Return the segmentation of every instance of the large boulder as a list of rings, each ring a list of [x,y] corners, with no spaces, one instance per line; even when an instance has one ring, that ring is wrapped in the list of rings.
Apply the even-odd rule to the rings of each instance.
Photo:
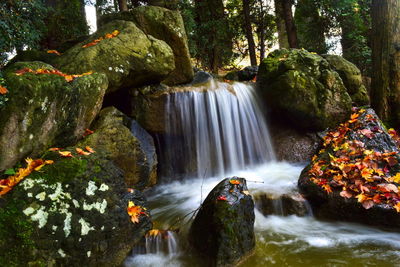
[[[224,179],[211,191],[203,203],[191,226],[189,236],[190,242],[199,254],[203,256],[207,266],[225,266],[234,265],[244,257],[249,255],[255,246],[254,223],[255,218],[254,209],[254,203],[248,191],[245,178],[240,178],[234,177]]]
[[[109,81],[109,86],[107,93],[115,91],[122,87],[132,87],[155,83],[162,81],[175,69],[174,57],[173,52],[167,43],[148,35],[137,27],[133,22],[120,20],[115,20],[100,27],[91,37],[69,49],[55,60],[54,64],[64,72],[77,73],[92,71],[105,73]],[[116,37],[102,40],[95,45],[84,48],[82,46],[114,32],[116,30],[120,31]]]
[[[34,70],[41,69],[53,70],[53,66],[40,62],[18,62],[8,67],[4,72],[4,77],[8,85],[8,102],[1,107],[0,128],[0,170],[10,168],[26,156],[36,157],[50,146],[58,144],[69,145],[79,140],[94,119],[101,108],[104,94],[108,85],[107,78],[104,74],[96,73],[77,78],[68,83],[65,78],[57,75],[27,73],[17,76],[16,71],[26,68]]]
[[[369,95],[366,88],[363,83],[362,76],[360,70],[352,63],[348,61],[342,57],[337,55],[322,55],[329,63],[332,68],[337,72],[338,72],[350,96],[355,104],[359,106],[371,104],[370,103]]]
[[[297,192],[292,192],[288,193],[282,194],[281,195],[265,193],[261,193],[254,195],[255,204],[258,210],[265,216],[272,215],[287,216],[292,215],[301,216],[305,216],[310,215],[309,205],[305,199]]]
[[[321,150],[313,157],[312,161],[302,172],[298,182],[300,191],[310,203],[316,216],[322,218],[351,221],[391,228],[400,231],[400,194],[398,188],[400,184],[400,159],[398,145],[400,139],[392,130],[388,133],[372,109],[364,110],[362,109],[352,115],[350,120],[326,134]]]
[[[351,111],[352,101],[338,73],[331,69],[329,64],[325,59],[318,55],[310,53],[305,50],[293,49],[289,50],[285,49],[281,49],[273,52],[266,58],[260,64],[257,78],[259,90],[268,106],[270,108],[275,119],[284,120],[292,124],[301,129],[312,130],[322,130],[326,128],[335,126],[348,117]]]
[[[116,20],[132,21],[146,34],[166,42],[172,49],[174,56],[175,64],[175,68],[162,83],[169,85],[174,85],[188,83],[193,79],[194,74],[191,63],[188,45],[188,41],[182,17],[178,11],[169,10],[161,7],[153,6],[142,6],[128,11],[102,16],[99,22],[100,25]]]
[[[137,191],[128,192],[124,181],[123,172],[98,152],[83,157],[74,151],[75,147],[70,147],[73,157],[67,158],[61,158],[57,152],[48,152],[44,159],[53,160],[54,164],[44,166],[38,171],[34,171],[17,185],[0,200],[0,266],[120,266],[133,247],[151,227],[149,214],[144,208],[145,203],[142,195]],[[129,203],[135,205],[134,209],[139,213],[138,221],[134,223],[127,211]]]
[[[157,155],[152,137],[134,121],[130,119],[120,111],[113,107],[108,107],[99,112],[99,117],[92,127],[93,133],[83,140],[79,145],[83,147],[88,146],[95,147],[105,153],[118,167],[124,171],[125,182],[129,187],[133,187],[141,189],[155,184],[157,177]]]

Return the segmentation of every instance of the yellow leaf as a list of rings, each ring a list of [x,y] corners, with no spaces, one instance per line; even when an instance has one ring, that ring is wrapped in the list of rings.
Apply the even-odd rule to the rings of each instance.
[[[63,157],[73,157],[72,153],[69,151],[59,151],[58,153]]]

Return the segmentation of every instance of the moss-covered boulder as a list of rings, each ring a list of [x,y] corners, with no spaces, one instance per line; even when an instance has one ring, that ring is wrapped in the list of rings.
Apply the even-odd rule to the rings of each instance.
[[[1,106],[0,129],[0,171],[9,168],[25,157],[29,156],[34,157],[40,154],[48,147],[61,144],[63,146],[70,145],[79,139],[92,122],[101,108],[104,94],[108,84],[106,75],[96,73],[80,77],[68,82],[61,76],[49,74],[39,74],[27,73],[18,76],[15,72],[24,68],[29,68],[33,70],[42,69],[54,69],[53,67],[42,62],[18,62],[8,67],[3,73],[7,83],[9,92],[7,95],[9,99],[5,106]]]
[[[308,200],[313,210],[314,215],[319,218],[349,221],[389,228],[400,232],[400,203],[399,199],[400,171],[400,159],[399,150],[400,138],[392,131],[388,132],[372,109],[360,110],[352,115],[351,119],[326,134],[321,148],[313,158],[310,164],[302,171],[298,183],[300,193]]]
[[[352,63],[348,61],[342,57],[337,55],[322,55],[329,63],[332,68],[337,72],[338,72],[350,96],[355,104],[359,106],[366,105],[370,104],[370,99],[366,88],[363,84],[362,77],[360,70]]]
[[[124,12],[102,16],[99,22],[100,25],[110,22],[117,19],[120,20],[132,21],[145,33],[165,42],[172,48],[175,62],[175,68],[162,83],[169,85],[174,85],[188,83],[193,79],[194,73],[192,68],[188,46],[188,41],[182,17],[178,11],[169,10],[161,7],[153,6],[143,6]]]
[[[339,123],[347,118],[351,111],[351,99],[338,73],[332,70],[328,62],[320,56],[303,50],[295,49],[281,49],[273,52],[266,58],[260,64],[257,78],[259,91],[263,96],[275,119],[284,120],[302,129],[313,130],[322,130],[326,128],[335,126]]]
[[[139,86],[145,84],[150,84],[159,82],[166,78],[175,68],[174,56],[170,47],[163,41],[157,39],[139,29],[133,22],[119,20],[115,20],[102,26],[91,37],[69,49],[55,60],[54,64],[64,72],[77,73],[92,71],[105,73],[109,81],[109,86],[107,93],[115,91],[122,87]],[[120,31],[116,37],[102,40],[95,45],[84,48],[82,46],[115,31],[116,30]]]
[[[211,191],[203,203],[191,226],[189,236],[190,242],[196,250],[206,262],[206,266],[232,266],[251,253],[255,246],[254,225],[255,216],[254,211],[254,203],[252,198],[249,194],[246,183],[244,178],[233,177],[224,179]]]
[[[74,158],[60,158],[57,152],[49,152],[44,158],[54,160],[54,164],[45,166],[39,171],[34,171],[0,200],[0,266],[120,266],[134,245],[151,227],[150,217],[147,211],[143,209],[144,214],[140,214],[138,223],[133,223],[126,211],[130,200],[137,206],[144,207],[145,203],[143,198],[139,191],[128,192],[123,177],[123,172],[112,163],[96,152],[85,157],[73,152]]]
[[[79,145],[83,147],[87,146],[95,147],[105,153],[118,167],[124,171],[125,182],[129,187],[142,188],[154,185],[157,179],[157,155],[152,137],[134,121],[130,119],[120,111],[113,107],[108,107],[99,112],[99,117],[92,127],[94,133],[85,138]]]

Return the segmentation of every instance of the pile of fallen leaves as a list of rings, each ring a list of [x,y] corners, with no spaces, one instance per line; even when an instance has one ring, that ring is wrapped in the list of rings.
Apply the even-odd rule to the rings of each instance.
[[[110,39],[116,37],[119,33],[119,31],[118,30],[114,30],[112,33],[108,33],[103,37],[98,38],[91,42],[82,46],[82,48],[85,48],[90,47],[96,45],[103,40],[108,39]]]
[[[42,74],[46,74],[57,75],[63,77],[67,82],[71,82],[74,78],[80,77],[93,74],[93,72],[91,71],[81,74],[66,74],[58,70],[54,69],[49,70],[47,69],[41,69],[33,70],[29,68],[24,68],[15,72],[16,75],[19,76],[28,73],[36,74],[37,75]]]
[[[134,223],[139,223],[139,220],[141,215],[148,216],[147,211],[146,213],[146,208],[142,207],[138,205],[135,205],[133,201],[129,201],[128,203],[127,212],[131,219],[131,222]]]
[[[0,196],[4,195],[10,191],[11,191],[14,186],[15,186],[27,176],[33,172],[34,171],[39,171],[42,167],[46,165],[52,164],[55,163],[51,160],[47,160],[39,159],[34,160],[30,158],[26,158],[27,167],[25,168],[19,168],[19,169],[16,174],[5,179],[0,180]]]
[[[374,138],[376,134],[383,132],[381,128],[377,126],[377,118],[370,114],[363,114],[365,110],[361,109],[357,112],[352,114],[350,120],[340,125],[336,130],[328,132],[324,139],[323,147],[318,154],[313,157],[310,170],[308,172],[311,181],[323,188],[328,194],[340,190],[340,196],[344,198],[356,198],[366,210],[372,207],[376,204],[386,204],[400,212],[400,194],[399,190],[400,178],[400,172],[395,172],[395,167],[398,163],[397,152],[380,152],[366,149],[364,143],[356,139],[351,140],[350,135],[364,137],[370,139]],[[364,116],[363,120],[368,123],[375,123],[373,128],[364,128],[364,124],[358,119],[362,115]],[[389,133],[398,144],[400,139],[394,130],[390,128]]]
[[[53,148],[50,148],[49,151],[58,152],[58,154],[62,157],[68,158],[70,157],[74,157],[71,151],[66,150],[62,151],[62,148],[58,148],[57,147]],[[87,146],[83,149],[79,148],[80,147],[75,148],[75,150],[78,155],[82,155],[87,156],[95,152],[91,147]]]

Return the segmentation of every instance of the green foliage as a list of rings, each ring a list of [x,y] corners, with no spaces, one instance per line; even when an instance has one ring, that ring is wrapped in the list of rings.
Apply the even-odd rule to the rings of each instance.
[[[5,95],[0,94],[0,111],[1,109],[1,108],[5,106],[7,101],[9,100],[8,97],[8,92],[7,94],[3,94]],[[7,89],[7,85],[5,79],[4,80],[3,75],[1,71],[0,72],[0,86],[6,87]]]
[[[0,1],[0,67],[5,64],[7,57],[7,53],[24,49],[25,48],[37,48],[41,38],[46,30],[46,26],[44,22],[48,10],[45,6],[43,0],[10,0],[6,1]],[[1,105],[1,98],[0,100],[0,107]]]

